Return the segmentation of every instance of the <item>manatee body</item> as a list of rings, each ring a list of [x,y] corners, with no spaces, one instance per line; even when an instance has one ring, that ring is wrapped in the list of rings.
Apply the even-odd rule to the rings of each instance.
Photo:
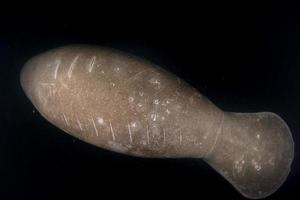
[[[183,157],[202,158],[206,161],[232,184],[239,191],[245,196],[251,198],[262,198],[275,192],[284,181],[289,173],[294,154],[294,143],[287,124],[277,115],[269,112],[253,113],[237,113],[223,112],[195,89],[174,75],[151,63],[128,54],[108,48],[80,45],[73,45],[50,50],[31,59],[26,63],[21,73],[21,84],[26,94],[37,109],[49,122],[75,137],[99,147],[134,156],[147,157]]]

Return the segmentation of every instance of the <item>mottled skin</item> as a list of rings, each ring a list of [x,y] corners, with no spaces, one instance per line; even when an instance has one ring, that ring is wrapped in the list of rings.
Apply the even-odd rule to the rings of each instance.
[[[73,45],[52,50],[37,56],[27,62],[21,73],[21,83],[25,92],[35,106],[44,117],[53,124],[68,133],[87,142],[106,149],[135,156],[148,157],[184,157],[203,158],[237,188],[244,195],[251,198],[259,198],[267,196],[276,190],[282,183],[288,174],[293,157],[293,141],[289,130],[284,121],[278,116],[272,113],[266,113],[241,114],[224,112],[218,108],[196,90],[172,74],[153,64],[130,55],[107,48]]]

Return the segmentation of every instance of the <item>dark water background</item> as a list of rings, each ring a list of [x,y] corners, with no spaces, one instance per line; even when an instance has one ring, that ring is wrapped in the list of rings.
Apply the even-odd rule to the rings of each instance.
[[[34,55],[52,48],[67,44],[80,43],[109,46],[123,50],[148,59],[155,63],[163,66],[188,82],[222,109],[237,112],[249,112],[270,111],[279,114],[289,125],[295,141],[295,159],[288,179],[278,191],[266,199],[300,199],[300,178],[298,149],[300,129],[300,17],[297,7],[278,4],[235,7],[237,5],[214,5],[209,8],[200,5],[188,8],[179,6],[174,9],[171,4],[162,9],[159,5],[129,10],[121,7],[109,11],[103,5],[95,6],[95,10],[89,10],[62,15],[55,10],[45,13],[31,12],[31,17],[27,14],[1,17],[0,22],[0,193],[0,199],[77,199],[111,199],[112,197],[142,199],[244,199],[241,195],[227,182],[204,162],[191,159],[143,159],[126,156],[100,149],[80,141],[66,134],[43,119],[22,92],[19,81],[19,73],[24,62]]]

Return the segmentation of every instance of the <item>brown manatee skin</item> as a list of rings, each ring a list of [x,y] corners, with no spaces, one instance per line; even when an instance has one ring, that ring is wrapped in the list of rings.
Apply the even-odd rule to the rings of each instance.
[[[119,51],[108,48],[83,45],[71,45],[51,50],[36,56],[26,63],[21,72],[21,84],[24,91],[38,111],[50,122],[71,135],[96,146],[129,155],[143,157],[181,157],[202,158],[225,178],[243,195],[249,198],[263,198],[275,192],[281,185],[289,173],[294,154],[294,143],[289,129],[285,122],[277,115],[269,112],[253,113],[238,113],[224,112],[203,96],[197,90],[174,75],[149,62]]]

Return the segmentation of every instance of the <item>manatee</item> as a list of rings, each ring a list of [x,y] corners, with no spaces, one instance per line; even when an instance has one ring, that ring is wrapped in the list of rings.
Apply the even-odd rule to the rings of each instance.
[[[110,48],[85,45],[70,45],[47,51],[30,59],[21,70],[20,77],[21,85],[25,93],[42,116],[54,125],[72,136],[101,148],[133,156],[153,158],[188,158],[203,159],[237,189],[243,196],[254,199],[263,198],[273,193],[281,186],[288,176],[294,155],[294,142],[289,128],[282,118],[272,112],[244,113],[224,112],[190,85],[175,75],[156,65],[146,60],[124,52]]]

